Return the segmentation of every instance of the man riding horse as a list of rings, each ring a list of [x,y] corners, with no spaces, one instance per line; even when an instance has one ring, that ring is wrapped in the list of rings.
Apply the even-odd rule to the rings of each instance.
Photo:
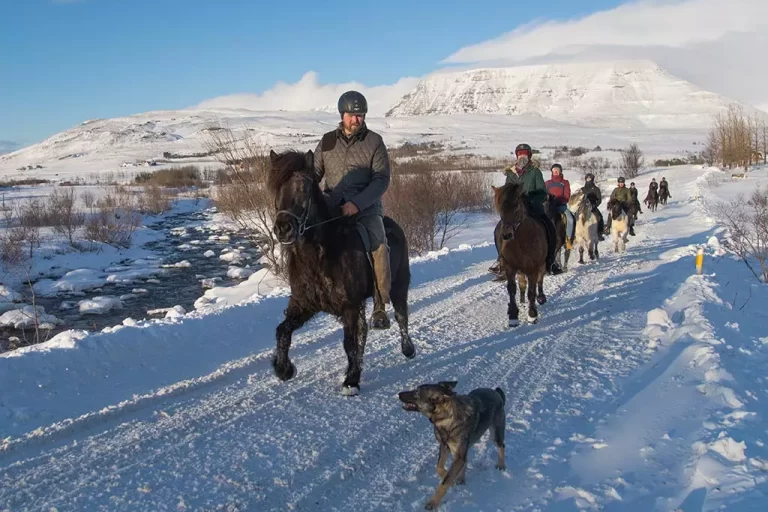
[[[527,207],[530,215],[536,218],[545,228],[548,242],[547,247],[546,269],[553,275],[561,274],[563,271],[555,259],[557,241],[555,227],[551,219],[547,215],[544,208],[544,203],[547,198],[547,189],[541,171],[532,161],[532,150],[529,144],[521,143],[515,149],[516,163],[502,171],[506,174],[506,184],[515,183],[523,183],[523,192],[527,198]],[[500,248],[499,237],[502,224],[500,220],[494,231],[494,238],[498,254]],[[497,263],[489,269],[498,275],[500,271],[500,264],[497,259]]]
[[[630,190],[626,188],[625,179],[624,177],[618,177],[618,186],[613,191],[610,197],[609,204],[609,208],[616,202],[620,203],[623,210],[629,219],[629,233],[631,236],[635,236],[632,209],[632,196]],[[607,235],[610,231],[612,218],[610,214],[608,216],[608,221],[605,230]]]
[[[598,224],[598,238],[601,242],[604,240],[603,233],[605,228],[603,216],[599,209],[599,207],[602,201],[602,196],[600,188],[594,183],[594,174],[590,173],[585,175],[585,185],[581,188],[581,192],[590,200],[592,207],[592,213],[597,216]]]
[[[390,300],[391,276],[389,250],[383,220],[382,197],[390,185],[390,165],[387,149],[380,135],[367,127],[365,120],[368,108],[366,98],[358,91],[347,91],[338,99],[338,110],[342,120],[336,129],[324,134],[315,151],[314,166],[320,180],[323,180],[328,203],[334,209],[340,209],[344,216],[356,216],[358,223],[365,227],[368,236],[377,292],[372,319],[372,326],[377,329],[388,329],[390,323],[386,313],[386,305]]]
[[[663,177],[659,185],[659,197],[662,203],[666,204],[668,198],[671,198],[671,195],[669,191],[669,186],[667,181],[665,177]]]
[[[643,214],[639,200],[638,196],[639,192],[635,186],[635,182],[630,182],[630,190],[634,207],[637,214],[638,213]],[[635,215],[635,221],[636,219],[636,213]]]

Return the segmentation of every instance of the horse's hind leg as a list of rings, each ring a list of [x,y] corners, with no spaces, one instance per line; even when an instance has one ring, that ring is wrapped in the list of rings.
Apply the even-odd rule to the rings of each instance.
[[[585,264],[585,262],[583,258],[584,250],[583,246],[580,246],[579,249],[579,263],[581,264]]]
[[[537,274],[532,276],[528,276],[528,278],[534,285],[529,287],[527,295],[528,301],[528,319],[527,317],[529,323],[536,323],[538,319],[538,313],[536,305],[537,298],[536,289],[535,283],[538,283],[538,278]],[[542,269],[541,274],[542,281],[544,272]]]
[[[348,365],[344,382],[342,388],[342,394],[346,396],[353,396],[359,394],[361,372],[364,352],[367,339],[368,325],[365,316],[365,301],[358,308],[351,308],[344,313],[343,317],[344,329],[344,337],[343,344],[348,360]]]
[[[276,337],[277,341],[275,350],[272,361],[272,365],[275,373],[279,379],[284,381],[289,380],[294,377],[296,373],[296,369],[289,357],[289,350],[291,345],[293,332],[302,327],[315,313],[303,309],[290,299],[287,309],[285,311],[285,320],[276,328]]]
[[[518,284],[515,279],[515,272],[513,271],[507,270],[507,288],[509,296],[508,311],[508,327],[516,327],[520,324],[518,318],[519,312],[515,298],[516,289]],[[521,291],[522,287],[525,281],[520,281]]]
[[[415,348],[410,337],[408,330],[408,323],[409,319],[408,312],[408,305],[407,301],[408,291],[407,287],[403,289],[393,287],[391,294],[392,303],[395,313],[395,319],[399,327],[401,340],[401,350],[403,355],[409,359],[415,357]]]
[[[536,300],[541,306],[547,302],[547,298],[544,292],[543,287],[544,273],[541,273],[538,278],[537,285],[537,293]]]
[[[520,296],[520,300],[521,304],[525,304],[526,291],[528,285],[526,277],[523,273],[517,273],[517,281],[519,286]]]

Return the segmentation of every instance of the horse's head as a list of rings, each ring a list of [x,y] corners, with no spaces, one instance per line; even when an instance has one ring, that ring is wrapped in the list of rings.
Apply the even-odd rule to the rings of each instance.
[[[575,217],[583,217],[584,219],[588,219],[592,211],[592,203],[586,194],[580,191],[572,195],[569,201],[569,207],[573,210],[575,210]]]
[[[305,153],[293,151],[278,154],[271,150],[270,155],[270,168],[268,185],[274,199],[276,211],[274,226],[273,230],[278,240],[284,244],[292,244],[307,231],[308,222],[314,216],[317,207],[314,203],[313,198],[314,191],[318,183],[317,175],[314,170],[314,156],[311,150]]]
[[[522,184],[511,183],[500,187],[492,187],[494,194],[494,204],[497,211],[500,215],[506,231],[510,236],[510,238],[514,236],[514,232],[526,217],[527,211],[525,204],[526,196],[524,193]]]
[[[622,202],[618,201],[612,201],[609,207],[611,214],[612,220],[616,220],[620,218],[623,212],[623,206]]]

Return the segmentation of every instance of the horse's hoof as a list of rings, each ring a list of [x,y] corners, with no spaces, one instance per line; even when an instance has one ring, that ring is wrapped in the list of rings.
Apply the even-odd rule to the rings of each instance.
[[[520,324],[519,320],[517,319],[509,319],[508,323],[508,327],[511,328],[515,328],[519,326]]]
[[[539,305],[542,305],[546,303],[547,301],[547,300],[546,296],[542,295],[540,295],[536,297],[536,300]]]
[[[273,366],[276,376],[282,381],[286,381],[290,380],[295,377],[297,371],[295,366],[291,361],[287,369],[284,367],[278,367],[273,359]]]
[[[585,263],[585,261],[581,260],[579,260],[579,264],[584,265]]]
[[[386,330],[391,327],[391,323],[385,311],[378,310],[374,312],[371,319],[371,325],[373,329],[380,330]]]
[[[527,318],[528,323],[532,324],[536,324],[538,321],[538,316],[530,316],[530,314]]]
[[[355,396],[359,395],[360,391],[359,386],[355,385],[343,385],[341,391],[342,396]]]
[[[401,349],[402,353],[406,358],[411,359],[415,356],[415,347],[410,339],[407,339],[407,341],[401,343]]]

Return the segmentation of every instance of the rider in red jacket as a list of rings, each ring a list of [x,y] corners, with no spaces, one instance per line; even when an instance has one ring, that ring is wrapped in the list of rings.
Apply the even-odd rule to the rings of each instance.
[[[556,163],[551,166],[551,179],[545,182],[548,193],[554,197],[558,205],[558,212],[566,214],[567,241],[569,246],[573,243],[575,232],[575,219],[573,213],[566,207],[571,196],[570,184],[568,180],[564,179],[561,165]]]

